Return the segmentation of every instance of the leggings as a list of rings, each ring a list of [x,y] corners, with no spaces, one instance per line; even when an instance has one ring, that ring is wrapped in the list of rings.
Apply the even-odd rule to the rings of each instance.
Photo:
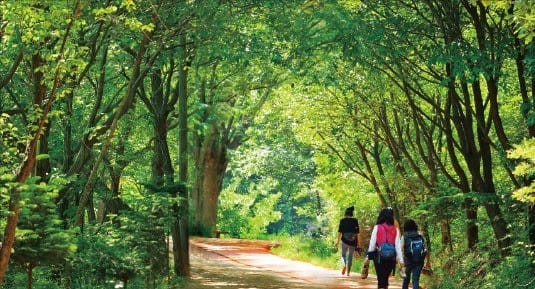
[[[354,254],[355,248],[354,246],[347,245],[346,243],[342,242],[341,241],[342,245],[342,252],[341,250],[343,260],[348,272],[351,270],[353,254]]]
[[[374,263],[377,276],[378,286],[379,289],[383,288],[387,288],[389,284],[388,280],[391,272],[392,272],[395,267],[396,261],[395,259],[389,260],[375,260],[374,258]]]

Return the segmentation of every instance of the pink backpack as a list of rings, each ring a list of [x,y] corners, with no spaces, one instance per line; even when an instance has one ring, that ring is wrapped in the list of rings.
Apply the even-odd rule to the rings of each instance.
[[[385,223],[378,225],[377,236],[377,244],[379,245],[384,243],[395,244],[395,240],[397,233],[396,227],[393,225],[389,225]]]
[[[379,256],[379,262],[381,259],[390,260],[395,259],[396,255],[395,242],[397,231],[395,225],[382,224],[378,225],[377,236],[377,244]]]

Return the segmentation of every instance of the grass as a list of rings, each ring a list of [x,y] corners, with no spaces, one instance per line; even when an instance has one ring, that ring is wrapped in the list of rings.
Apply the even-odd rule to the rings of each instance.
[[[314,238],[306,236],[291,236],[283,235],[281,236],[271,237],[276,240],[282,245],[271,250],[273,254],[289,259],[306,262],[318,266],[325,268],[338,270],[341,269],[340,260],[341,256],[339,251],[335,252],[333,251],[334,245],[323,239],[319,238]],[[364,256],[360,257],[354,257],[352,272],[360,272],[364,260]]]
[[[520,289],[535,288],[535,261],[534,254],[518,246],[509,257],[501,258],[499,252],[490,252],[483,250],[476,252],[466,252],[458,251],[437,253],[431,257],[434,274],[432,278],[422,275],[419,282],[427,289],[462,289],[466,288],[495,289],[507,288],[512,289]],[[280,246],[272,249],[273,254],[286,258],[305,262],[326,268],[340,270],[340,252],[333,252],[333,246],[326,239],[303,236],[296,236],[280,235],[267,237],[267,238],[280,244]],[[352,272],[360,272],[364,257],[354,259]],[[370,274],[374,274],[373,266],[370,266]],[[398,273],[395,278],[399,278]]]

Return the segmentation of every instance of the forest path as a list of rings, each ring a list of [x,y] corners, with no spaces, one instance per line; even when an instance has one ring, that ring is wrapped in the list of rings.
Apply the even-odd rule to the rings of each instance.
[[[353,272],[351,277],[342,276],[339,270],[333,270],[302,262],[290,260],[271,254],[269,250],[273,244],[267,241],[258,241],[231,239],[222,239],[200,238],[192,237],[190,241],[191,278],[186,285],[186,289],[214,288],[229,289],[247,289],[320,288],[336,289],[341,288],[350,288],[373,289],[377,288],[376,277],[370,274],[368,278],[364,280],[360,278],[360,274]],[[401,283],[391,277],[389,289],[401,289]]]

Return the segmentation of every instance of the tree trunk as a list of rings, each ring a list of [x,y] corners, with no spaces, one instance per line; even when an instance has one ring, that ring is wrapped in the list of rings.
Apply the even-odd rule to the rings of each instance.
[[[380,201],[382,208],[387,207],[392,204],[392,199],[387,200],[384,195],[389,196],[393,195],[393,193],[388,182],[385,178],[385,174],[382,163],[380,155],[380,146],[378,142],[374,141],[372,149],[372,157],[376,166],[378,177],[381,182],[381,186],[380,186],[374,173],[373,168],[369,164],[368,157],[370,154],[364,149],[364,145],[359,141],[356,141],[361,157],[365,161],[365,165],[371,180],[373,180],[372,183]],[[385,194],[380,187],[384,188]]]
[[[131,106],[138,88],[146,74],[146,71],[141,72],[141,67],[145,53],[151,39],[150,39],[153,32],[144,35],[139,47],[133,67],[133,71],[129,82],[127,91],[123,97],[111,124],[107,138],[105,140],[100,153],[96,160],[81,194],[75,219],[75,224],[78,226],[82,226],[84,219],[84,214],[87,202],[89,198],[90,191],[100,165],[104,157],[107,153],[112,140],[117,128],[119,120]]]
[[[122,173],[127,166],[129,162],[127,161],[116,160],[115,164],[112,165],[109,160],[105,160],[105,164],[110,178],[109,190],[111,197],[104,201],[99,199],[99,203],[102,202],[102,205],[99,205],[98,212],[99,210],[97,221],[100,222],[106,222],[110,220],[109,215],[119,215],[120,211],[129,209],[128,205],[120,198],[120,184]],[[124,155],[124,143],[120,142],[116,155]],[[118,218],[113,218],[112,221],[115,224],[120,225],[120,222]],[[105,188],[107,191],[107,185]]]
[[[28,178],[34,169],[36,162],[36,155],[38,148],[39,141],[41,136],[47,128],[48,120],[48,114],[56,97],[56,93],[61,81],[59,78],[59,71],[56,71],[53,84],[46,102],[41,98],[33,99],[40,102],[34,104],[38,105],[42,110],[42,114],[36,123],[36,128],[32,135],[32,138],[26,146],[25,152],[25,156],[15,176],[15,181],[21,184],[25,183]],[[2,285],[9,262],[13,247],[20,209],[19,205],[20,193],[15,189],[9,202],[9,211],[12,212],[7,218],[0,250],[0,286]],[[67,27],[62,43],[62,47],[57,60],[61,60],[64,47],[66,41],[73,21],[71,21]],[[31,59],[36,62],[31,65],[38,67],[42,65],[40,57]],[[77,1],[75,11],[78,12],[80,5]],[[42,86],[38,82],[37,86],[41,89]],[[31,71],[37,71],[35,69]]]
[[[34,266],[30,264],[27,267],[27,289],[32,289],[33,285],[33,270]]]
[[[486,121],[487,117],[491,119],[494,125],[494,129],[503,150],[507,150],[511,148],[509,141],[504,131],[498,108],[498,82],[503,64],[503,59],[501,51],[495,50],[493,46],[488,44],[488,39],[500,37],[501,29],[493,29],[491,24],[487,23],[487,11],[481,2],[473,2],[463,1],[463,5],[471,17],[475,30],[478,47],[483,58],[487,58],[488,63],[492,63],[492,68],[484,67],[487,73],[483,73],[486,83],[486,92],[483,94],[480,82],[476,80],[472,84],[472,92],[476,123],[477,127],[477,144],[479,148],[481,167],[477,166],[470,170],[475,183],[479,184],[472,189],[483,196],[485,201],[484,204],[489,219],[502,256],[506,256],[510,254],[511,239],[507,228],[508,226],[499,206],[500,202],[499,198],[496,194],[494,182],[491,145],[489,138],[489,134],[491,130],[491,124]],[[490,103],[490,108],[487,116],[485,103]],[[466,115],[470,115],[470,108],[466,108]],[[470,155],[464,154],[465,158]]]
[[[51,170],[50,159],[49,157],[42,159],[37,161],[36,164],[35,175],[40,177],[42,182],[48,182],[50,175]],[[39,142],[39,146],[37,154],[39,155],[44,154],[48,154],[49,152],[48,143],[48,139],[50,131],[50,126],[47,126],[42,135]]]
[[[73,95],[72,91],[68,93],[64,99],[65,101],[65,105],[63,123],[63,162],[62,166],[63,168],[63,172],[69,171],[71,166],[73,162],[72,139],[72,124],[71,122],[73,110]]]
[[[190,64],[188,60],[188,56],[186,44],[186,34],[181,34],[182,54],[180,55],[179,68],[178,95],[179,115],[178,119],[179,141],[179,181],[184,185],[188,183],[188,128],[187,124],[188,118],[188,93],[187,89],[188,73]],[[189,245],[189,230],[188,226],[189,218],[189,199],[187,186],[183,190],[179,192],[179,204],[177,213],[176,224],[172,227],[177,230],[175,238],[172,243],[175,244],[174,256],[175,272],[178,276],[190,276]]]
[[[174,171],[168,145],[168,110],[166,98],[163,92],[162,79],[161,75],[162,73],[160,69],[155,69],[150,73],[151,87],[151,96],[150,103],[151,103],[154,125],[154,139],[153,152],[151,182],[155,187],[174,186]],[[174,219],[170,225],[171,235],[175,240],[176,228]],[[169,189],[164,189],[165,193],[169,193],[173,198],[176,197],[176,191]],[[173,216],[176,209],[176,204],[174,203],[168,208]],[[165,268],[169,268],[169,258],[164,258],[164,262],[167,266]],[[166,246],[163,242],[162,246]],[[175,245],[172,249],[175,250]],[[163,241],[165,242],[165,237]]]
[[[462,102],[456,90],[456,83],[457,77],[454,72],[455,70],[454,63],[450,62],[445,64],[445,75],[449,81],[447,85],[447,96],[445,106],[443,127],[444,125],[445,135],[450,136],[446,140],[446,145],[449,157],[454,170],[459,180],[458,186],[463,193],[468,194],[471,192],[468,177],[457,156],[456,144],[452,138],[454,132],[453,127],[455,127],[463,154],[467,154],[474,158],[478,156],[470,145],[466,140],[474,139],[472,129],[472,123],[469,115],[464,115]],[[462,37],[460,22],[461,17],[459,3],[448,3],[439,1],[435,1],[435,3],[430,5],[441,28],[443,35],[444,41],[447,47]],[[475,249],[478,241],[477,213],[477,207],[468,195],[464,201],[464,206],[466,221],[466,233],[467,247],[470,249]]]
[[[463,151],[468,151],[466,141],[463,137],[464,134],[461,115],[462,110],[460,107],[459,97],[456,91],[454,82],[453,81],[448,84],[448,97],[445,105],[444,124],[445,135],[453,135],[452,122],[457,128],[457,133],[459,134],[460,141],[463,147]],[[467,247],[470,249],[475,249],[478,241],[477,212],[477,206],[475,206],[473,201],[470,197],[466,197],[464,201],[464,206],[466,221],[466,233]],[[457,157],[456,147],[452,138],[448,137],[446,140],[446,145],[452,166],[458,177],[459,181],[458,185],[460,190],[465,194],[469,194],[471,190],[467,176]],[[446,66],[446,71],[447,75],[451,75],[453,69],[451,64]]]
[[[222,186],[222,181],[228,162],[226,154],[227,149],[226,144],[222,141],[219,128],[212,124],[202,144],[197,161],[197,173],[195,181],[199,184],[195,186],[196,191],[192,196],[194,219],[194,231],[202,236],[215,237],[217,218],[218,199]]]
[[[36,125],[36,129],[33,133],[33,137],[26,147],[25,152],[25,157],[15,177],[15,181],[22,184],[28,179],[35,167],[36,161],[36,156],[40,139],[47,126],[48,114],[50,112],[57,88],[59,85],[59,79],[56,78],[48,102],[43,103],[44,98],[34,99],[42,102],[34,103],[35,104],[42,108],[42,114]],[[7,270],[14,242],[20,209],[19,205],[20,193],[15,187],[11,198],[9,201],[9,210],[13,214],[8,215],[4,231],[3,239],[0,250],[0,285],[2,284]],[[37,61],[35,57],[33,61]]]

